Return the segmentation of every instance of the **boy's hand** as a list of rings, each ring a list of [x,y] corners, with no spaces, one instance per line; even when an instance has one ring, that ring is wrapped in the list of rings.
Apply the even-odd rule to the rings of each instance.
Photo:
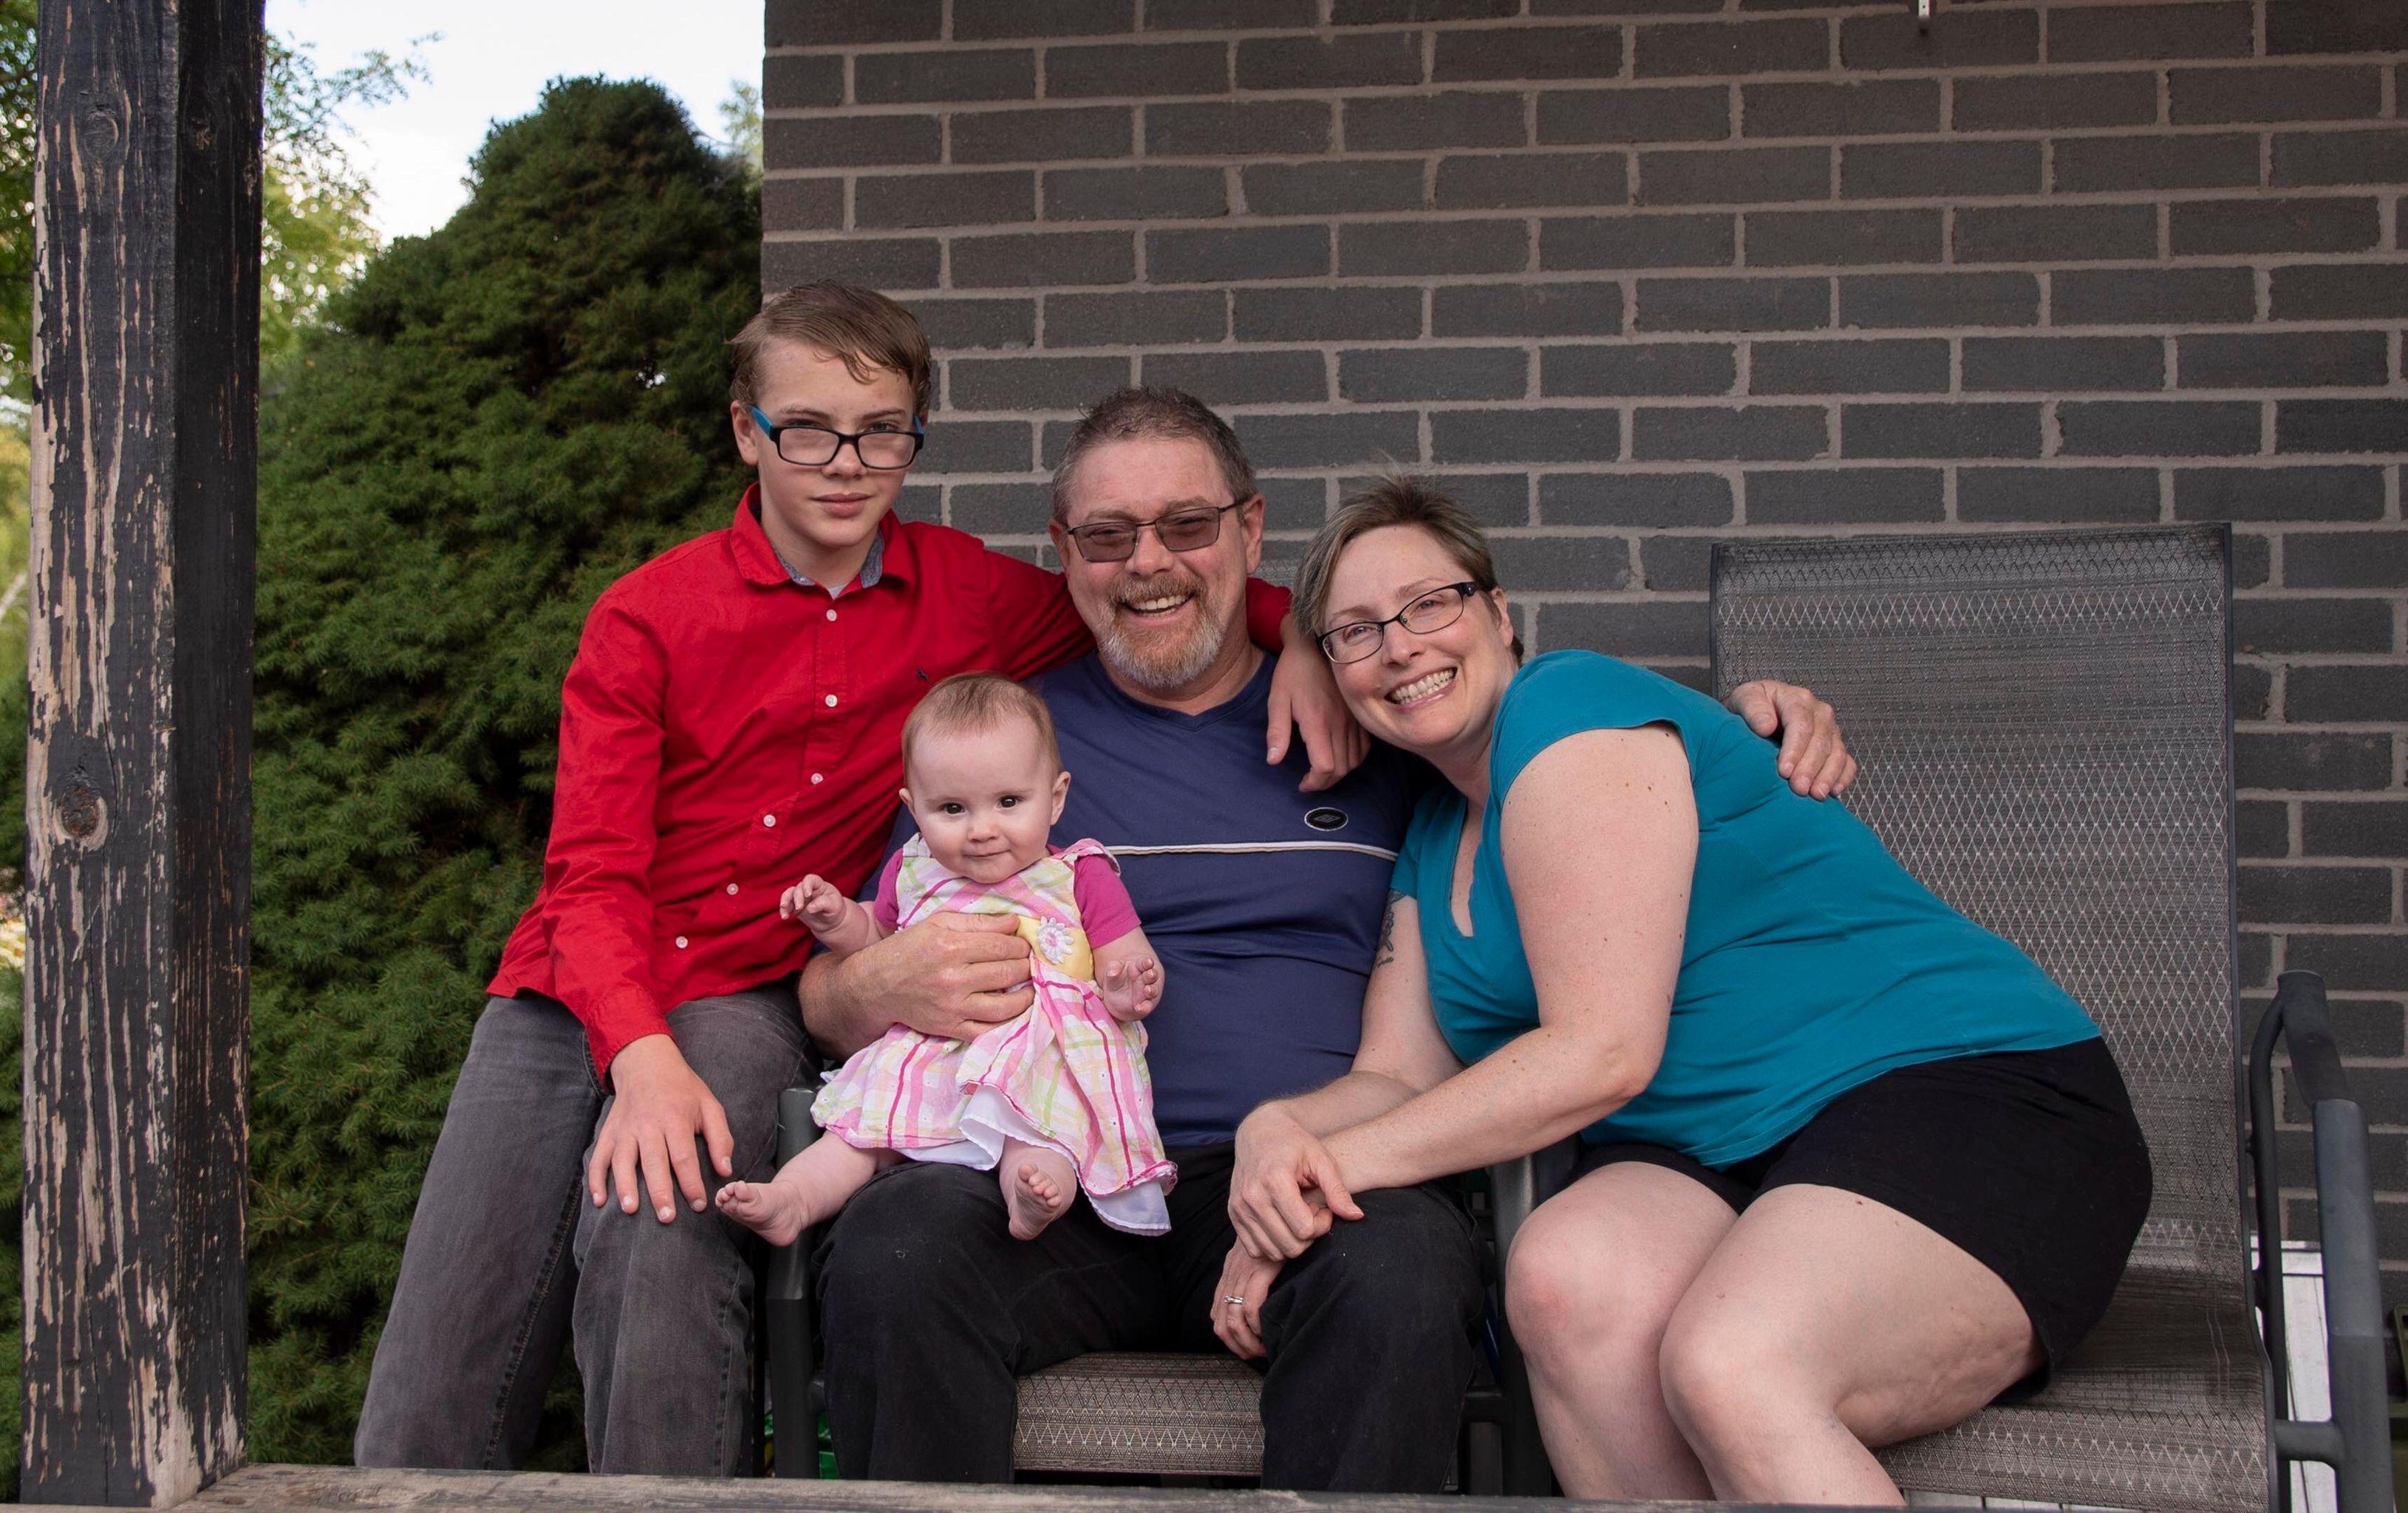
[[[1292,614],[1283,624],[1283,650],[1275,666],[1269,692],[1266,762],[1276,765],[1288,755],[1292,729],[1301,733],[1312,767],[1298,787],[1301,792],[1318,792],[1335,785],[1366,758],[1371,739],[1354,720],[1339,692],[1331,668],[1313,639],[1301,629]]]
[[[1141,956],[1124,961],[1113,961],[1104,965],[1097,978],[1097,990],[1109,1012],[1116,1019],[1126,1023],[1143,1019],[1154,1009],[1161,995],[1162,975],[1158,963],[1152,956]]]
[[[799,917],[814,933],[824,934],[838,927],[844,920],[849,899],[819,875],[810,875],[785,892],[780,902],[781,919],[791,920]]]
[[[598,1130],[587,1171],[589,1197],[596,1207],[614,1191],[624,1212],[633,1215],[638,1206],[638,1171],[658,1221],[668,1224],[674,1218],[673,1187],[698,1213],[707,1207],[707,1190],[695,1147],[699,1134],[719,1177],[732,1176],[734,1143],[722,1106],[685,1061],[671,1036],[652,1034],[631,1042],[613,1058],[609,1070],[614,1092],[610,1109]]]

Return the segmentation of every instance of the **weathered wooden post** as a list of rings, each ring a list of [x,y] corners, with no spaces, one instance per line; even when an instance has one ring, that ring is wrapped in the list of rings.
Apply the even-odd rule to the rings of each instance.
[[[241,1463],[245,1377],[246,985],[263,0],[43,0],[39,10],[28,913],[24,1129],[24,1499],[157,1506],[182,1500]]]

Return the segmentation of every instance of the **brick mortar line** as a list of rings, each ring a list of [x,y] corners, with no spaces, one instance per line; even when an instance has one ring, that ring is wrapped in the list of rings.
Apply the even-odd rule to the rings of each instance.
[[[1878,129],[1831,139],[1849,140],[1913,136],[1938,140],[1986,141],[2042,136],[2059,137],[2228,135],[2249,129],[2319,131],[2397,126],[2397,118],[2380,113],[2329,117],[2237,116],[2223,120],[2174,121],[2171,114],[2171,73],[2309,71],[2335,66],[2229,59],[2222,67],[2201,59],[2198,64],[2132,64],[2107,65],[2021,65],[1986,72],[1971,69],[1885,70],[1835,68],[1626,78],[1619,76],[1446,80],[1437,82],[1225,88],[1214,92],[1074,95],[1029,95],[988,99],[923,98],[765,106],[763,121],[859,119],[888,116],[975,115],[1193,104],[1310,103],[1339,107],[1353,102],[1436,99],[1448,96],[1544,97],[1581,94],[1639,94],[1659,91],[1824,84],[2002,82],[2156,75],[2161,79],[2160,116],[2150,122],[1959,127],[1948,114],[1941,126],[1896,132]],[[2387,73],[2396,61],[2344,53],[2343,65]],[[1783,138],[1745,132],[1743,119],[1728,142],[1775,141]]]

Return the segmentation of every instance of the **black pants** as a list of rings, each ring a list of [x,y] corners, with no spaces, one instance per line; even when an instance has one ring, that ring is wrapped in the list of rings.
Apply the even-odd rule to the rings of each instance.
[[[1180,1166],[1168,1235],[1138,1238],[1108,1228],[1082,1201],[1031,1243],[1011,1239],[995,1174],[907,1161],[882,1174],[849,1202],[820,1254],[820,1293],[831,1426],[840,1476],[929,1481],[1009,1480],[1018,1377],[1094,1349],[1222,1350],[1210,1318],[1234,1234],[1226,1213],[1232,1151],[1225,1146],[1169,1152]],[[1268,1362],[1262,1399],[1266,1486],[1311,1490],[1440,1492],[1452,1463],[1484,1299],[1470,1221],[1448,1185],[1356,1193],[1366,1218],[1343,1223],[1281,1272],[1260,1312]]]

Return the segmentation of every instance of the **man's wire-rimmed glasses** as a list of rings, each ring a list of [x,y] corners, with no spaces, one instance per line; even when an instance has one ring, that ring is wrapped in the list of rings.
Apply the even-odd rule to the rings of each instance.
[[[1319,637],[1319,643],[1331,663],[1340,664],[1363,661],[1378,652],[1383,645],[1385,627],[1393,622],[1416,635],[1430,635],[1457,621],[1469,599],[1484,591],[1478,583],[1464,581],[1424,592],[1395,615],[1380,621],[1354,621],[1335,627]]]
[[[924,432],[916,422],[911,430],[875,430],[851,435],[810,423],[774,425],[756,405],[748,407],[758,430],[768,438],[781,459],[796,465],[817,467],[831,464],[844,445],[852,443],[864,468],[893,470],[910,466],[924,441]]]
[[[1083,561],[1093,564],[1117,563],[1133,557],[1140,533],[1152,529],[1165,549],[1173,552],[1185,552],[1211,546],[1219,537],[1223,515],[1252,502],[1257,496],[1252,494],[1222,507],[1178,509],[1151,521],[1106,521],[1066,529]]]

